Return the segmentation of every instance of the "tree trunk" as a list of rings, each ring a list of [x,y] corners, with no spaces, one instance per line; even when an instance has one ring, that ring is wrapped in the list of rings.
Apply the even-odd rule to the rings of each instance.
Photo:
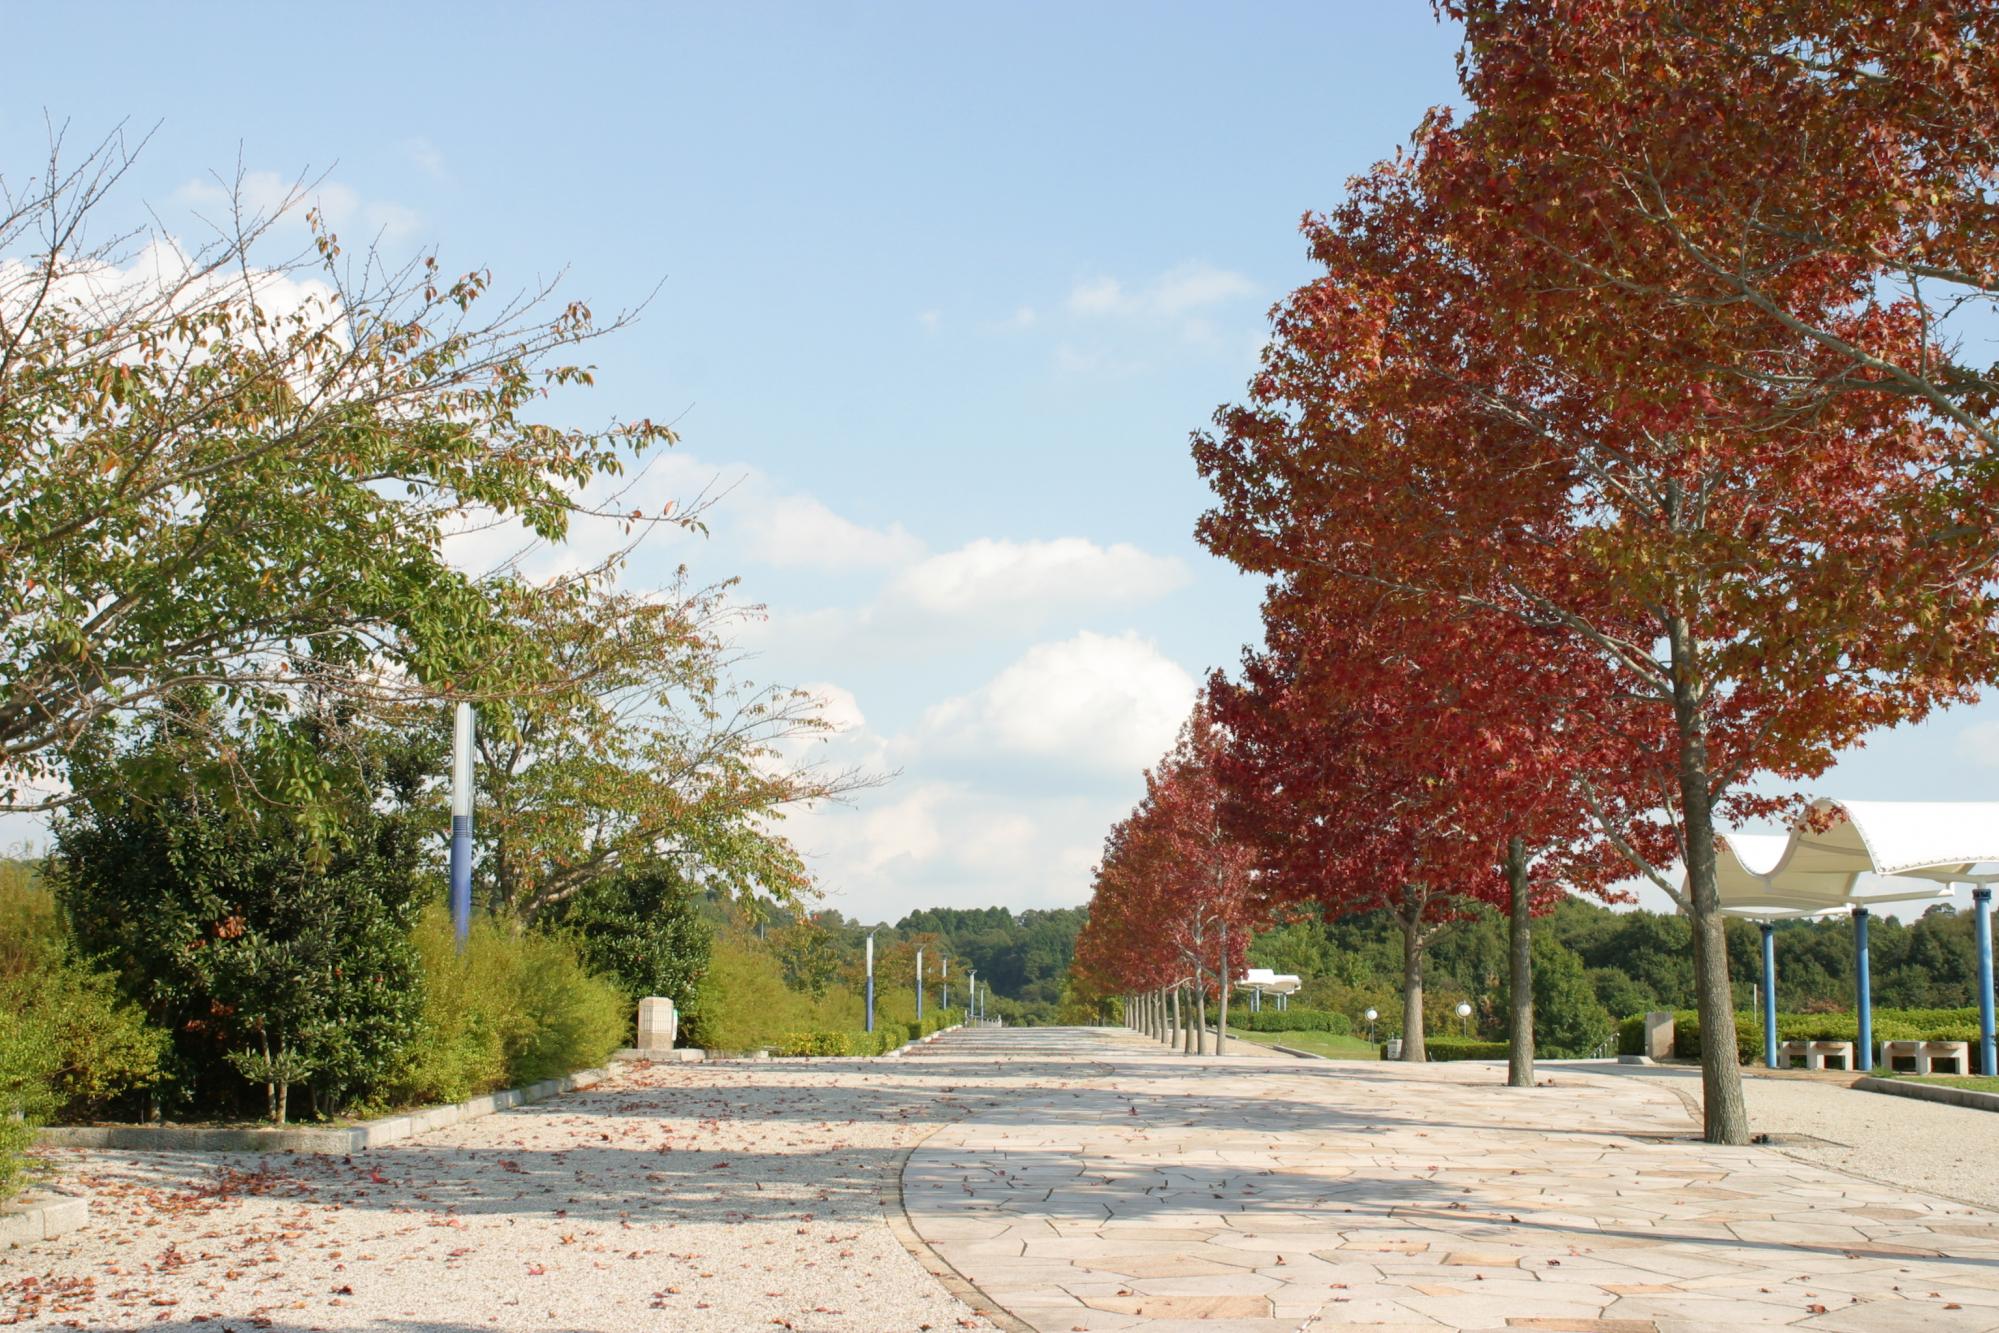
[[[1509,977],[1510,998],[1508,1084],[1513,1087],[1530,1088],[1534,1086],[1534,1017],[1531,963],[1531,905],[1526,847],[1517,835],[1508,841],[1506,869],[1510,892]]]
[[[288,1109],[288,1094],[289,1082],[281,1080],[277,1086],[276,1117],[276,1123],[281,1126],[286,1124]]]
[[[1196,995],[1197,1021],[1195,1030],[1197,1037],[1197,1054],[1207,1054],[1206,997],[1204,979],[1200,969],[1196,969]]]
[[[1411,912],[1402,919],[1404,938],[1404,1011],[1401,1059],[1406,1062],[1422,1063],[1427,1059],[1424,1041],[1424,966],[1421,917],[1412,900],[1409,904]]]
[[[1668,638],[1673,670],[1674,714],[1679,743],[1678,772],[1687,867],[1687,888],[1695,956],[1696,999],[1701,1031],[1704,1138],[1710,1143],[1740,1145],[1749,1141],[1749,1124],[1738,1059],[1737,1040],[1723,919],[1720,913],[1711,784],[1700,705],[1700,682],[1692,631],[1683,615],[1668,618]]]
[[[1176,1033],[1183,1028],[1182,1000],[1180,990],[1176,987],[1174,991],[1172,1016]]]
[[[1218,1021],[1215,1054],[1223,1055],[1227,1054],[1230,968],[1229,964],[1226,921],[1220,924],[1220,965],[1218,995]]]
[[[1197,1032],[1193,1015],[1193,997],[1183,986],[1184,1002],[1187,1011],[1186,1024],[1180,1035],[1180,1048],[1183,1054],[1190,1056],[1197,1054]],[[1198,983],[1198,970],[1196,976]]]

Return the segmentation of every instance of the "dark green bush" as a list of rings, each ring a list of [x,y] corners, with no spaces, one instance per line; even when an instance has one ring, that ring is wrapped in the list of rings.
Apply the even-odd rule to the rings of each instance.
[[[574,939],[590,970],[615,978],[633,1003],[652,995],[674,1000],[685,1045],[702,1026],[700,1006],[712,948],[712,932],[699,913],[692,894],[668,864],[648,861],[590,881],[559,908],[559,927]]]
[[[1617,1035],[1617,1050],[1620,1055],[1643,1055],[1644,1014],[1640,1014],[1624,1019],[1618,1024]]]
[[[204,775],[169,722],[129,750],[95,759],[79,769],[92,796],[59,822],[52,874],[64,916],[84,953],[107,961],[153,1023],[173,1036],[168,1080],[178,1101],[225,1115],[246,1109],[250,1093],[275,1120],[285,1118],[292,1085],[308,1086],[320,1112],[372,1100],[393,1075],[415,1030],[420,1004],[410,930],[430,887],[422,874],[424,826],[412,809],[422,772],[385,743],[336,719],[310,714],[278,730],[242,738],[242,763],[265,791],[284,792],[299,747],[341,755],[349,764],[340,808],[315,821],[290,804],[264,804]],[[148,793],[130,774],[150,768],[175,775]],[[193,726],[224,726],[214,715]]]

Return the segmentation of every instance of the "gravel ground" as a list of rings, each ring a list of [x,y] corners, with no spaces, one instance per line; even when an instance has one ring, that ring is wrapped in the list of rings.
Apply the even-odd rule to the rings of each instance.
[[[890,1228],[905,1151],[975,1099],[990,1106],[1006,1078],[920,1061],[639,1066],[595,1088],[352,1157],[58,1153],[64,1177],[92,1194],[91,1225],[61,1238],[0,1253],[0,1324],[99,1329],[286,1330],[381,1328],[403,1330],[867,1330],[993,1328],[919,1267]]]
[[[1999,1180],[1990,1167],[1999,1148],[1999,1113],[1852,1089],[1839,1078],[1774,1077],[1751,1074],[1743,1080],[1753,1130],[1777,1136],[1779,1149],[1792,1157],[1879,1182],[1907,1187],[1999,1211]],[[1566,1066],[1581,1072],[1662,1079],[1697,1106],[1701,1095],[1698,1070],[1673,1066],[1639,1067],[1594,1062]]]

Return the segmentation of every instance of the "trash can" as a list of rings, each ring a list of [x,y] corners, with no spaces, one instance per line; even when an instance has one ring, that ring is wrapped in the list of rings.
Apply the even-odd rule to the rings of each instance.
[[[1401,1059],[1402,1051],[1402,1042],[1400,1038],[1388,1039],[1385,1045],[1385,1052],[1383,1058],[1391,1061]]]

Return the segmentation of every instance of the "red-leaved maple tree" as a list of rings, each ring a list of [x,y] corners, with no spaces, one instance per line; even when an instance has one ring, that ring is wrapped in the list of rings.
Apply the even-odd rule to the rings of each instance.
[[[1323,276],[1284,302],[1247,403],[1219,413],[1217,434],[1196,438],[1196,457],[1221,499],[1201,530],[1212,546],[1250,569],[1383,586],[1530,632],[1555,668],[1609,673],[1616,686],[1586,718],[1631,747],[1634,784],[1651,792],[1660,818],[1635,824],[1609,816],[1605,793],[1583,785],[1606,837],[1688,912],[1693,928],[1708,1138],[1747,1141],[1715,867],[1716,815],[1768,812],[1743,785],[1755,775],[1808,778],[1873,728],[1921,716],[1999,674],[1992,591],[1994,470],[1967,465],[1961,431],[1908,393],[1853,387],[1832,395],[1795,389],[1831,374],[1833,353],[1804,331],[1785,337],[1755,307],[1664,301],[1579,282],[1564,237],[1611,236],[1617,269],[1641,286],[1664,281],[1687,261],[1661,232],[1616,227],[1611,197],[1550,194],[1544,180],[1523,189],[1504,142],[1483,140],[1477,114],[1462,131],[1436,114],[1412,152],[1356,181],[1344,206],[1305,225]],[[1781,274],[1784,304],[1804,325],[1838,324],[1856,299],[1850,270],[1805,264]],[[1920,361],[1921,348],[1882,325],[1877,336],[1895,355]],[[1708,169],[1742,145],[1720,134],[1700,145]],[[1686,865],[1685,887],[1664,872],[1674,858]]]
[[[1219,1003],[1217,1051],[1225,1049],[1230,979],[1243,962],[1254,926],[1260,918],[1251,851],[1223,828],[1218,765],[1224,741],[1204,708],[1197,707],[1160,763],[1146,774],[1146,794],[1134,811],[1111,830],[1097,871],[1089,915],[1077,944],[1077,973],[1096,993],[1145,994],[1186,991],[1196,1011],[1190,1024],[1169,1024],[1161,1036],[1182,1029],[1189,1054],[1200,1052],[1205,1042],[1208,997],[1212,990]],[[1157,998],[1148,998],[1146,1030],[1159,1031],[1164,1012]]]

